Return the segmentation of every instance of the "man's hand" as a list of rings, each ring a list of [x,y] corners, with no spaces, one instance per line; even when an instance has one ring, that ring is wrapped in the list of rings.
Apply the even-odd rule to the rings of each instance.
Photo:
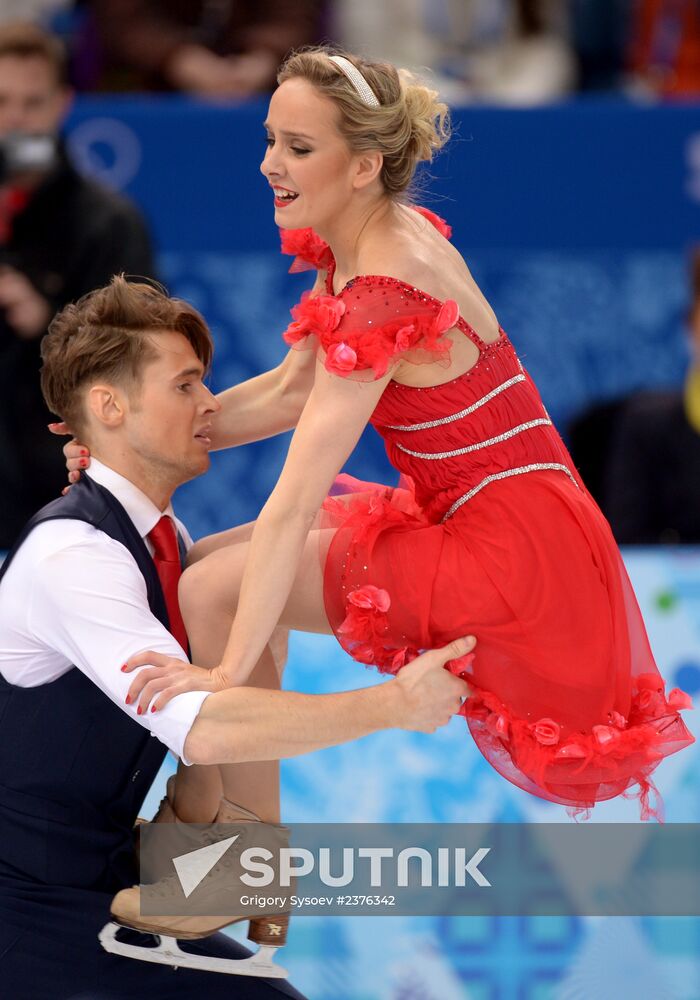
[[[51,318],[52,310],[48,302],[34,287],[25,275],[8,266],[1,266],[0,271],[0,309],[4,310],[7,322],[20,338],[28,340],[41,336],[45,331]]]
[[[400,695],[399,704],[399,715],[395,723],[399,728],[429,733],[446,724],[461,707],[462,699],[470,694],[468,686],[464,681],[450,673],[445,666],[449,660],[460,658],[471,651],[476,644],[475,637],[455,640],[444,647],[426,652],[402,668],[392,683],[396,685]]]

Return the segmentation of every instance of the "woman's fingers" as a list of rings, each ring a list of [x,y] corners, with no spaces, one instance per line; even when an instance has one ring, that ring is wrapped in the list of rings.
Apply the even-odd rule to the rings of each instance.
[[[143,685],[138,699],[137,714],[145,714],[155,696],[171,688],[175,680],[173,674],[159,674],[150,679]],[[156,709],[152,706],[152,711]]]
[[[193,690],[214,690],[212,672],[176,658],[149,650],[133,655],[121,669],[125,672],[138,670],[125,698],[126,704],[136,705],[137,714],[144,714],[150,708],[151,713],[160,710],[176,695]]]
[[[164,676],[167,677],[173,676],[164,672],[163,668],[154,667],[141,669],[130,686],[125,699],[125,704],[136,705],[141,701],[141,697],[144,690],[150,683]]]
[[[77,482],[80,478],[80,472],[89,468],[90,462],[90,453],[86,446],[74,439],[63,446],[63,451],[66,461],[66,466],[69,471],[68,479],[72,483]]]
[[[172,664],[182,664],[186,661],[176,659],[169,654],[160,653],[150,650],[146,650],[132,655],[121,668],[123,672],[129,672],[139,667],[145,666],[164,667]]]
[[[50,432],[56,435],[61,435],[73,434],[66,423],[62,421],[52,422],[47,425]]]

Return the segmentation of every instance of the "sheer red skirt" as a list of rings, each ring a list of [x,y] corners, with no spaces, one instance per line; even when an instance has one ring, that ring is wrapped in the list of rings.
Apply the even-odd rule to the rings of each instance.
[[[341,477],[338,484],[345,497],[330,498],[324,505],[324,525],[336,529],[325,558],[325,599],[327,615],[340,644],[356,659],[393,674],[423,649],[440,646],[457,637],[474,634],[479,641],[473,661],[453,665],[456,672],[464,671],[472,692],[461,711],[483,756],[507,779],[531,793],[580,811],[638,785],[642,818],[660,814],[650,803],[651,773],[662,758],[694,742],[677,711],[691,705],[688,696],[677,690],[666,694],[647,639],[639,608],[609,526],[588,494],[559,472],[542,471],[498,482],[470,500],[445,523],[429,523],[407,489],[392,489]]]

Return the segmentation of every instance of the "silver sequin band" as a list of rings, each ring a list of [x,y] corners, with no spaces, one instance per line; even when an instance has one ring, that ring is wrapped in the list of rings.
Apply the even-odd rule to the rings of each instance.
[[[568,475],[574,485],[578,486],[574,477],[568,467],[559,463],[535,463],[522,467],[517,467],[487,476],[476,486],[456,500],[441,519],[441,524],[449,519],[460,507],[471,499],[486,486],[495,481],[534,471],[561,471]]]
[[[414,457],[429,460],[437,460],[460,456],[504,441],[532,428],[539,426],[551,426],[551,420],[547,418],[539,418],[518,425],[498,435],[480,442],[454,450],[437,453],[424,453],[411,450],[398,443],[397,446],[401,451]]]
[[[365,104],[371,107],[380,107],[380,102],[359,70],[344,56],[329,56],[330,61],[334,63],[352,84],[357,93]]]
[[[468,407],[451,415],[433,420],[411,425],[388,425],[386,429],[411,432],[423,430],[447,424],[463,418],[474,412],[495,397],[515,384],[526,380],[525,374],[519,374],[498,385],[487,394],[479,399]]]

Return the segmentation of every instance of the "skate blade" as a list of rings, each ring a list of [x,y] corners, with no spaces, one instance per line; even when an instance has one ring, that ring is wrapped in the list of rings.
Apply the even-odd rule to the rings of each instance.
[[[180,949],[175,938],[163,935],[152,935],[158,943],[154,948],[141,947],[117,940],[116,935],[121,928],[119,924],[110,921],[98,935],[101,945],[107,952],[129,958],[160,964],[170,965],[175,968],[181,967],[234,975],[254,976],[268,978],[288,978],[288,971],[272,960],[278,948],[261,944],[257,953],[242,959],[225,959],[212,956],[195,955]]]

